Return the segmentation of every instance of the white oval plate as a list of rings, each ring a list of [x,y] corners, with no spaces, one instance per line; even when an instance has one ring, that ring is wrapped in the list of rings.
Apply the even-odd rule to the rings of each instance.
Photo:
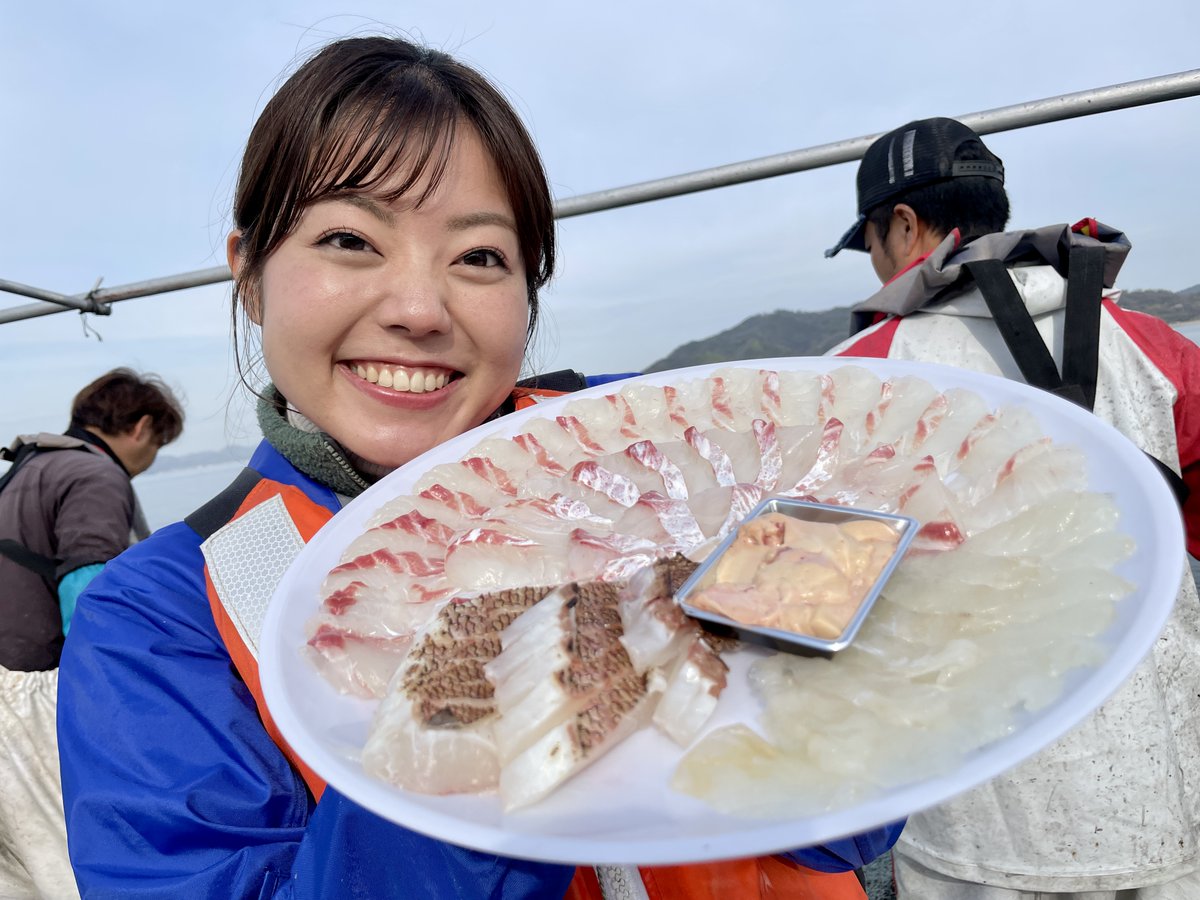
[[[335,789],[367,809],[418,832],[483,851],[516,857],[575,864],[672,864],[766,854],[859,833],[917,812],[992,778],[1051,743],[1105,701],[1148,653],[1168,616],[1178,591],[1184,557],[1183,529],[1173,494],[1150,460],[1118,431],[1078,406],[1018,382],[948,367],[903,361],[839,357],[754,360],[662,372],[550,400],[459,436],[400,468],[355,499],[313,538],[284,576],[266,613],[260,644],[260,676],[265,699],[282,734],[299,755]],[[725,815],[667,786],[682,750],[654,729],[642,729],[533,807],[505,815],[496,795],[427,796],[400,790],[365,773],[358,762],[376,703],[338,694],[303,656],[305,623],[319,607],[319,584],[379,505],[405,493],[434,464],[457,460],[486,436],[512,437],[533,417],[553,417],[571,400],[612,393],[633,382],[664,385],[705,377],[720,368],[739,367],[825,372],[847,364],[861,365],[883,378],[916,375],[943,391],[956,387],[976,392],[993,408],[1018,403],[1033,412],[1048,437],[1083,449],[1089,461],[1089,489],[1113,495],[1120,512],[1120,530],[1136,539],[1136,552],[1114,570],[1137,588],[1117,605],[1115,620],[1101,639],[1108,656],[1097,666],[1068,672],[1059,699],[1034,713],[1018,713],[1012,733],[971,753],[953,771],[881,792],[872,798],[816,815],[787,820],[746,819]],[[747,649],[726,655],[731,668],[728,687],[707,731],[746,716],[759,707],[746,682],[745,671],[761,651]]]

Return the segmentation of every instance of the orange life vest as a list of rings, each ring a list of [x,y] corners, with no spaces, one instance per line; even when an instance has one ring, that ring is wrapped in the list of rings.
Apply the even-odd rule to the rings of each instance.
[[[866,900],[866,895],[853,872],[824,873],[802,866],[782,857],[771,856],[679,866],[638,868],[650,900],[752,900],[756,898],[786,900]],[[261,720],[270,736],[301,776],[316,800],[320,799],[326,784],[286,743],[272,719],[261,690],[256,654],[248,645],[218,592],[206,565],[205,582],[214,621],[237,670],[255,700]],[[267,501],[278,496],[302,540],[307,543],[332,516],[328,509],[307,497],[299,488],[263,478],[250,490],[228,521],[233,522]],[[563,900],[605,900],[594,869],[580,866]],[[534,404],[549,392],[518,393],[517,408]]]

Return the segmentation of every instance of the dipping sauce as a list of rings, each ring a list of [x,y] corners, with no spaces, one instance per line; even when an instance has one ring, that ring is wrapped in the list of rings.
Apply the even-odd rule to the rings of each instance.
[[[687,601],[693,606],[744,624],[769,627],[829,639],[840,637],[896,550],[900,537],[896,529],[877,519],[855,519],[838,523],[814,522],[774,512],[748,520]]]

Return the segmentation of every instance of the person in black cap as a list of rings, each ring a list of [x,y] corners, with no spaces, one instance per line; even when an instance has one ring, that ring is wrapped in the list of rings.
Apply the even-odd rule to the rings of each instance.
[[[829,354],[906,359],[946,364],[1026,381],[1092,409],[1159,461],[1182,504],[1191,555],[1200,550],[1200,348],[1159,319],[1120,308],[1112,284],[1131,246],[1123,234],[1094,220],[1003,233],[1009,212],[1002,163],[969,127],[943,117],[913,122],[879,137],[866,152],[857,174],[858,219],[827,256],[846,248],[868,252],[884,288],[854,308],[854,334]],[[1200,610],[1190,568],[1180,559],[1182,589],[1160,640],[1124,686],[1095,714],[1050,747],[1004,776],[910,819],[893,852],[901,900],[1195,900],[1200,897]]]
[[[936,247],[946,235],[957,229],[964,240],[1004,229],[1009,217],[1009,203],[1004,187],[1003,161],[989,151],[975,132],[958,121],[943,117],[912,122],[875,140],[864,156],[857,175],[858,217],[836,245],[824,253],[830,258],[845,248],[869,252],[877,275],[885,282]]]

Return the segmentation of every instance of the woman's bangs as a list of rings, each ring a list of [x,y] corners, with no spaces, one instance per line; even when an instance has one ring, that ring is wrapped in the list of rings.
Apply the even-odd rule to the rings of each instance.
[[[332,122],[326,134],[330,137],[314,152],[312,188],[305,200],[306,205],[332,195],[346,193],[368,193],[384,202],[391,202],[410,193],[418,183],[422,185],[414,204],[419,207],[439,184],[447,167],[457,121],[456,112],[428,99],[418,107],[388,97],[390,101],[368,110],[361,107],[347,115],[342,123]]]

